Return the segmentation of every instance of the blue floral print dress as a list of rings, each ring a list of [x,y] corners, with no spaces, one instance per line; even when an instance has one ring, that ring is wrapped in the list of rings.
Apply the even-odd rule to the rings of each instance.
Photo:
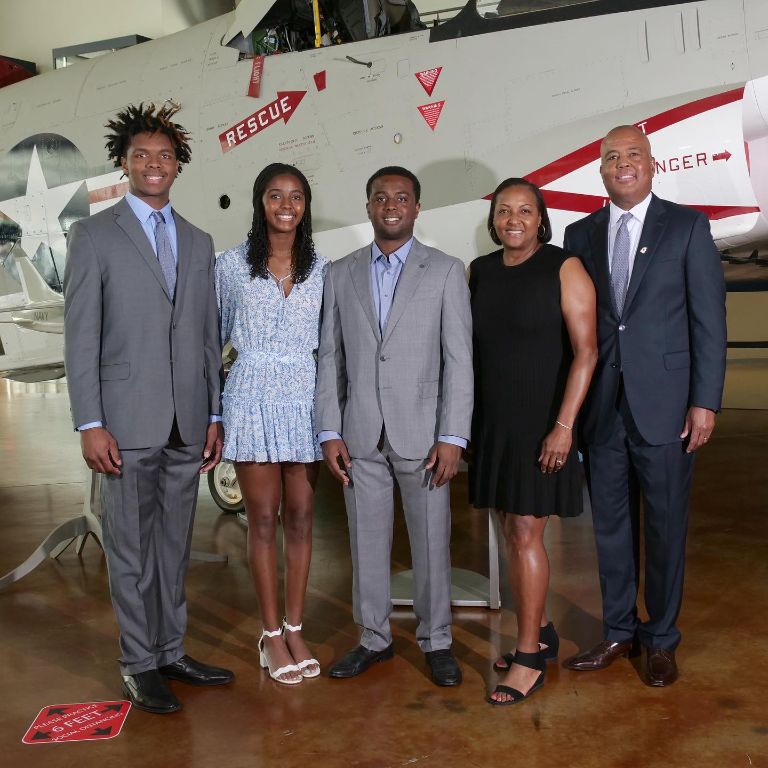
[[[248,241],[220,254],[216,262],[216,287],[221,323],[222,344],[230,341],[238,354],[227,378],[222,398],[225,439],[223,455],[226,460],[245,462],[313,462],[323,457],[316,438],[314,420],[314,392],[323,288],[328,262],[318,254],[310,275],[304,282],[295,284],[287,297],[275,279],[251,278],[247,258]]]

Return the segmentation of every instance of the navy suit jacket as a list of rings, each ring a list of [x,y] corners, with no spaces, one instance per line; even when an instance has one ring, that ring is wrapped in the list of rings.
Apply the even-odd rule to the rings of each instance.
[[[625,395],[634,421],[643,439],[654,446],[678,441],[688,407],[699,406],[717,411],[721,407],[726,355],[725,288],[719,252],[713,242],[706,217],[695,210],[652,196],[640,237],[622,314],[618,318],[612,301],[608,257],[609,206],[607,206],[566,228],[564,249],[580,256],[596,287],[599,360],[582,416],[582,433],[587,443],[599,444],[607,440],[614,420],[619,385],[623,374]]]

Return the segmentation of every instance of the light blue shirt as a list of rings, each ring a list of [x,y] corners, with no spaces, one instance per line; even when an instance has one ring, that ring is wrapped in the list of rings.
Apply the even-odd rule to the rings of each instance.
[[[157,257],[157,249],[155,235],[155,223],[151,215],[157,210],[128,191],[124,198],[138,219]],[[163,208],[159,209],[165,220],[166,229],[176,261],[178,264],[177,233],[171,204],[170,200]]]
[[[139,221],[156,255],[157,251],[155,235],[155,223],[151,215],[156,210],[130,192],[126,192],[125,200]],[[166,229],[175,259],[178,264],[177,236],[175,222],[170,201],[160,210],[165,220]],[[101,421],[93,421],[78,427],[76,431],[82,431],[92,428],[104,426]],[[211,415],[208,423],[213,423],[221,421],[221,416]]]
[[[371,289],[374,306],[374,313],[378,320],[381,333],[384,333],[399,278],[413,243],[413,237],[387,257],[375,242],[371,246]]]
[[[370,268],[371,286],[371,291],[374,307],[374,313],[378,320],[380,331],[384,333],[399,279],[411,249],[414,238],[412,237],[395,251],[390,253],[388,258],[374,241],[371,247],[371,264]],[[463,448],[467,447],[467,440],[458,436],[446,435],[438,435],[438,441],[459,446]],[[331,431],[322,431],[317,435],[320,443],[333,439],[341,439],[341,434]]]

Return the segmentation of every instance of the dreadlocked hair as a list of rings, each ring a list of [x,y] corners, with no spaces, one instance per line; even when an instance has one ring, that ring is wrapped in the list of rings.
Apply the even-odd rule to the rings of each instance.
[[[248,250],[246,259],[250,267],[251,279],[259,278],[268,279],[267,265],[271,248],[268,235],[262,198],[271,180],[280,175],[291,175],[301,183],[305,199],[304,215],[298,224],[292,249],[292,260],[291,271],[293,282],[297,284],[305,281],[309,276],[316,261],[316,254],[312,236],[311,211],[311,190],[308,180],[300,170],[291,165],[280,163],[272,163],[264,168],[255,179],[253,190],[253,216],[251,229],[248,234]]]
[[[131,104],[104,125],[114,133],[105,135],[108,158],[114,161],[114,167],[121,167],[121,160],[126,157],[131,139],[136,135],[142,133],[161,133],[167,136],[173,145],[178,165],[178,172],[181,173],[183,165],[191,161],[191,150],[189,144],[190,134],[180,125],[170,120],[179,110],[179,106],[163,106],[158,109],[152,102],[146,105],[140,103],[137,107]]]

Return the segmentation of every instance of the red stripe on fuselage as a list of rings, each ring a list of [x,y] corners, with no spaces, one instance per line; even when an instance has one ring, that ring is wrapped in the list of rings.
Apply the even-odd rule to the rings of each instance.
[[[741,100],[744,92],[744,86],[736,89],[697,100],[661,113],[652,117],[647,120],[636,123],[648,135],[674,124],[707,111]]]
[[[740,215],[760,212],[760,208],[753,206],[724,206],[702,205],[687,205],[705,214],[709,220],[718,220]]]
[[[739,100],[743,98],[744,87],[736,89],[697,100],[666,111],[634,124],[642,129],[648,135],[699,114]],[[526,175],[525,178],[540,187],[544,186],[600,158],[601,138],[560,158],[545,166]]]
[[[127,182],[122,182],[117,184],[92,190],[88,194],[89,203],[90,205],[124,196],[127,191],[129,186]]]
[[[549,190],[542,190],[542,194],[548,208],[578,213],[589,214],[608,204],[608,198],[599,196],[576,193],[561,192]],[[760,212],[759,207],[749,206],[706,205],[688,204],[686,206],[704,213],[711,220],[718,220],[734,216]]]

